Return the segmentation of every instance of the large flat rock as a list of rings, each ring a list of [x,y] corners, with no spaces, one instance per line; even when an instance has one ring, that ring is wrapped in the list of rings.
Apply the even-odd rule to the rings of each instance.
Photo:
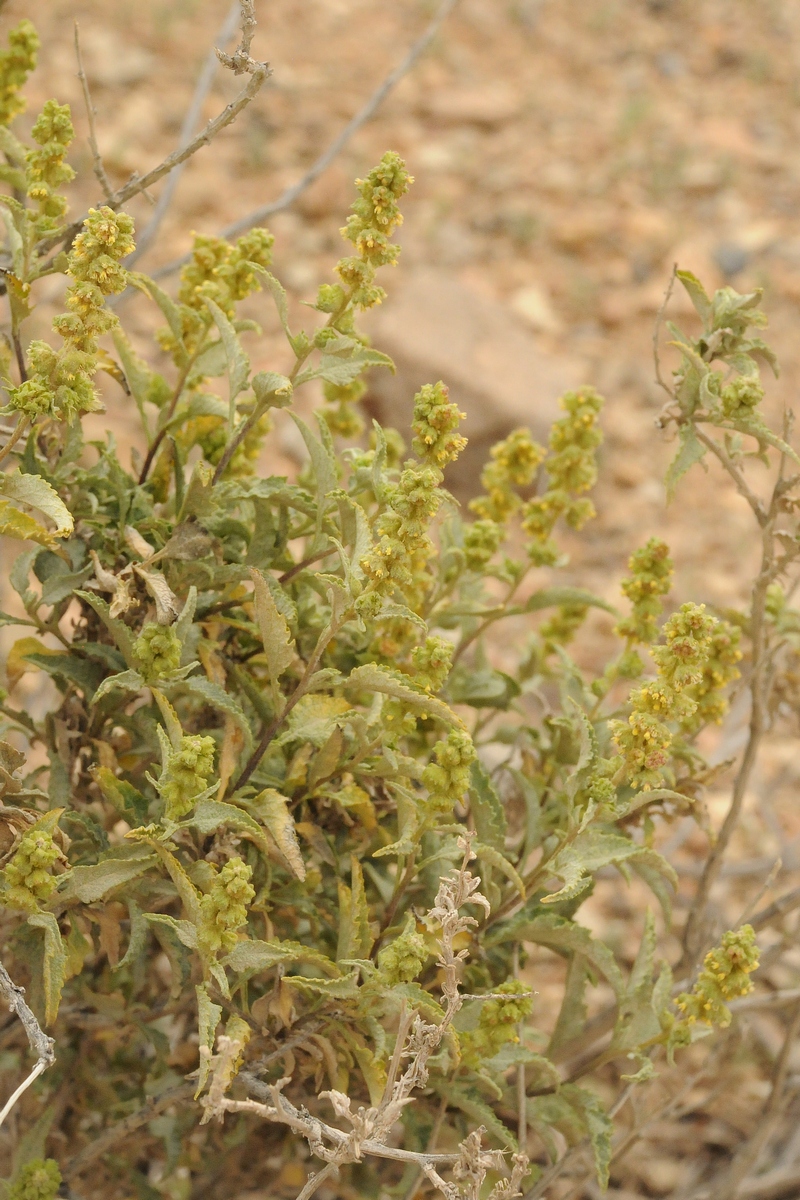
[[[424,384],[444,380],[454,400],[467,415],[463,430],[469,440],[468,449],[448,472],[447,485],[461,494],[474,494],[479,488],[479,473],[492,444],[520,425],[528,426],[536,437],[544,440],[551,421],[562,414],[557,402],[561,394],[584,383],[581,362],[556,355],[522,325],[513,312],[442,271],[425,267],[410,273],[384,304],[365,315],[363,323],[375,346],[391,355],[397,366],[396,376],[384,370],[372,372],[367,405],[378,420],[408,435],[415,392]]]

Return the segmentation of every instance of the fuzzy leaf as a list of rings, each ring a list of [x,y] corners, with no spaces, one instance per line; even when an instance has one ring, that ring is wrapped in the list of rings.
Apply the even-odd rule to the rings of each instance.
[[[285,861],[297,879],[303,881],[306,876],[306,869],[301,853],[293,818],[289,808],[289,800],[274,788],[266,788],[252,799],[247,801],[247,806],[269,831]]]
[[[571,898],[588,885],[592,872],[604,866],[622,862],[641,852],[642,848],[629,838],[614,832],[610,832],[591,825],[560,850],[549,866],[550,873],[560,877],[564,882],[564,887],[542,898],[542,903],[550,904]]]
[[[498,870],[509,879],[524,900],[526,896],[525,884],[514,866],[496,847],[477,841],[472,845],[479,859]]]
[[[62,992],[66,977],[67,957],[57,920],[52,912],[40,912],[29,915],[27,924],[43,931],[44,941],[42,963],[42,982],[45,1001],[45,1025],[53,1024],[57,1016]]]
[[[141,876],[157,862],[157,858],[142,845],[118,847],[94,865],[73,867],[65,885],[58,893],[62,901],[78,900],[87,904],[97,901],[113,890]]]
[[[665,479],[668,504],[674,499],[676,488],[681,478],[697,463],[702,462],[707,450],[697,437],[694,425],[688,421],[681,425],[679,430],[680,446],[677,453],[669,465]]]
[[[222,1006],[216,1005],[211,1001],[205,984],[198,984],[195,989],[197,998],[198,1014],[198,1030],[200,1053],[195,1100],[202,1093],[208,1078],[211,1067],[210,1057],[213,1049],[216,1031],[223,1011]]]
[[[490,946],[511,940],[529,942],[546,946],[560,953],[568,954],[579,953],[606,978],[618,996],[623,994],[624,986],[622,974],[611,950],[603,943],[593,938],[589,930],[575,922],[551,912],[544,911],[530,915],[520,913],[487,937],[486,944]]]
[[[488,774],[480,762],[476,760],[471,767],[471,785],[469,795],[470,809],[478,836],[483,843],[502,853],[505,848],[505,841],[507,829],[507,823],[501,800]]]
[[[145,686],[145,682],[141,675],[135,670],[126,670],[108,677],[100,683],[92,698],[92,703],[96,704],[113,691],[138,692]]]
[[[273,698],[276,708],[280,701],[279,678],[296,658],[296,650],[287,621],[278,609],[271,591],[262,573],[257,568],[251,568],[250,572],[254,587],[256,621],[264,648]]]
[[[369,925],[369,916],[361,865],[356,858],[351,857],[351,888],[339,881],[339,928],[337,952],[337,962],[356,959],[364,959],[368,957],[373,943]]]
[[[612,1147],[613,1121],[603,1107],[598,1097],[588,1090],[571,1085],[565,1085],[562,1089],[562,1095],[581,1116],[592,1147],[598,1183],[603,1191],[608,1185]]]
[[[463,722],[445,703],[426,693],[417,690],[394,674],[389,669],[374,663],[368,663],[354,669],[342,684],[348,690],[357,689],[385,694],[402,701],[411,708],[435,718],[450,726],[463,728]]]
[[[23,503],[38,510],[53,521],[56,527],[50,537],[65,537],[72,533],[74,526],[73,517],[53,487],[40,475],[17,472],[0,474],[0,493],[6,498],[16,503]]]
[[[250,361],[242,347],[235,329],[222,309],[211,299],[205,297],[205,302],[219,331],[224,346],[228,364],[229,386],[229,397],[232,415],[235,399],[247,386],[250,370]]]
[[[581,588],[565,586],[554,586],[533,593],[523,605],[510,607],[507,613],[529,613],[556,606],[576,604],[600,608],[611,613],[616,613],[615,607],[587,590]]]
[[[478,1093],[462,1084],[437,1082],[435,1086],[437,1091],[449,1104],[463,1112],[476,1125],[481,1125],[504,1146],[517,1150],[517,1142],[515,1137]]]
[[[76,591],[75,595],[90,606],[100,618],[113,637],[116,645],[121,652],[128,666],[132,668],[134,663],[133,646],[133,634],[127,625],[119,618],[111,617],[109,605],[101,598],[92,592],[84,591]]]
[[[340,967],[317,949],[291,941],[260,941],[246,940],[238,943],[227,957],[223,960],[223,965],[229,968],[238,975],[247,976],[281,965],[291,965],[297,963],[304,963],[317,968],[330,977],[340,977],[342,973]]]
[[[249,723],[243,710],[233,696],[218,684],[201,675],[195,675],[182,680],[174,686],[201,698],[210,705],[229,715],[234,719],[244,735],[246,750],[252,746],[252,735]]]

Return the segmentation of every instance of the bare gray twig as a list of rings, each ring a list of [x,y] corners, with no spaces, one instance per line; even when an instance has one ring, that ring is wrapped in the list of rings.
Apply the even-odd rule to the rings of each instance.
[[[104,193],[106,199],[110,201],[113,197],[114,191],[105,169],[99,148],[96,131],[96,111],[92,101],[88,82],[84,68],[81,54],[78,21],[74,22],[74,37],[75,51],[78,69],[77,74],[82,88],[89,129],[88,140],[92,156],[94,173]]]
[[[24,1000],[24,989],[14,983],[4,966],[0,962],[0,996],[23,1025],[31,1049],[37,1056],[37,1062],[27,1078],[21,1083],[8,1100],[0,1113],[0,1126],[24,1092],[40,1074],[55,1062],[54,1040],[44,1033],[32,1011]]]
[[[373,117],[386,97],[403,77],[408,73],[436,35],[444,21],[458,0],[442,0],[434,17],[419,38],[415,41],[399,64],[387,75],[362,108],[348,123],[304,175],[274,200],[234,222],[223,230],[220,236],[227,238],[235,237],[279,212],[289,208],[308,187],[330,166],[357,131]],[[154,272],[154,278],[159,279],[180,269],[189,259],[189,254],[172,261]]]
[[[251,20],[253,11],[252,0],[240,0],[243,26],[242,42],[233,56],[223,55],[221,60],[227,65],[228,59],[235,64],[234,73],[248,73],[248,81],[238,95],[185,146],[180,146],[157,166],[143,176],[136,174],[124,185],[107,198],[109,206],[117,211],[127,200],[145,191],[208,144],[241,113],[254,98],[272,72],[267,62],[254,61],[245,50],[252,38]],[[43,240],[36,248],[40,256],[59,244],[69,244],[80,231],[85,219],[85,215],[65,229]]]
[[[187,164],[186,159],[171,172],[162,190],[150,220],[137,236],[136,250],[125,260],[125,265],[129,270],[145,254],[155,239],[171,203],[181,176]],[[194,93],[182,126],[178,145],[179,149],[188,146],[195,134],[204,103],[212,86],[219,63],[219,52],[215,46],[208,54],[198,77]],[[217,36],[216,43],[223,49],[234,35],[240,10],[239,1],[235,0]]]

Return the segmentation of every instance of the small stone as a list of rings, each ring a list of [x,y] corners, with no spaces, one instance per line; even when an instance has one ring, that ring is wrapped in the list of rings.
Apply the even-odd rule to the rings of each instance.
[[[562,327],[560,322],[552,307],[549,297],[541,288],[535,285],[520,288],[512,294],[510,303],[513,310],[530,328],[537,332],[552,333],[558,333]]]
[[[735,242],[722,242],[717,245],[712,252],[714,260],[724,275],[730,278],[741,272],[747,264],[749,256],[744,247]]]

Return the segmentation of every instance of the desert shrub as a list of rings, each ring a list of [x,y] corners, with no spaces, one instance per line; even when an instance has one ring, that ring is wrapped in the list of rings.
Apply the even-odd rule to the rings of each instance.
[[[413,397],[411,451],[397,431],[366,427],[359,410],[365,371],[392,365],[358,330],[357,314],[385,298],[376,273],[396,261],[401,199],[413,180],[391,151],[361,181],[343,233],[353,249],[317,293],[308,330],[290,328],[285,293],[270,269],[271,235],[256,228],[234,242],[198,236],[175,298],[124,265],[136,235],[118,201],[92,209],[76,227],[66,226],[70,110],[48,101],[26,147],[9,129],[37,49],[34,28],[23,21],[0,59],[10,333],[3,350],[6,434],[0,490],[0,531],[24,543],[8,575],[20,603],[0,620],[25,631],[10,650],[1,713],[3,959],[53,1040],[56,1060],[15,1109],[25,1133],[6,1195],[48,1200],[65,1178],[78,1195],[189,1197],[195,1178],[222,1197],[227,1172],[308,1197],[325,1182],[330,1195],[537,1196],[588,1147],[602,1188],[614,1158],[614,1114],[687,1046],[731,1023],[730,1002],[748,993],[759,958],[753,926],[715,927],[707,902],[737,818],[793,630],[787,577],[797,557],[795,451],[761,416],[759,296],[724,289],[709,298],[692,274],[678,273],[701,318],[700,336],[671,330],[682,356],[662,418],[680,438],[668,490],[707,455],[732,476],[753,511],[764,551],[749,610],[722,614],[702,604],[669,605],[670,549],[656,538],[633,548],[619,610],[586,590],[560,583],[559,531],[591,520],[603,400],[590,386],[566,395],[546,446],[519,428],[493,449],[478,497],[462,509],[444,488],[445,471],[464,447],[460,413],[439,381]],[[696,808],[709,772],[697,738],[725,715],[730,690],[744,670],[752,699],[750,741],[685,927],[681,962],[656,961],[656,915],[648,912],[632,970],[580,920],[601,872],[643,880],[668,930],[676,872],[654,846],[658,826]],[[100,408],[99,372],[139,414],[148,452],[128,463],[113,440],[84,442],[81,417]],[[246,340],[259,332],[238,307],[257,291],[277,309],[294,362],[287,374],[251,371]],[[136,287],[162,312],[163,371],[137,353],[108,300]],[[285,409],[301,433],[309,461],[295,479],[262,475],[258,466],[274,409]],[[618,647],[600,674],[587,675],[568,650],[592,607],[614,613]],[[547,1035],[539,1028],[531,947],[549,948],[567,963],[559,1016]],[[50,341],[23,338],[40,279],[56,272],[68,281]],[[14,684],[34,670],[54,681],[52,710],[35,718],[15,703]],[[495,627],[528,613],[531,631],[513,667],[495,665]],[[326,401],[308,423],[293,409],[294,393],[320,380]],[[0,1035],[18,1067],[31,1014],[9,1020]],[[776,472],[766,501],[748,483],[753,457]],[[608,1008],[587,1025],[588,985],[601,984]],[[54,1122],[64,1135],[50,1160],[43,1153]]]

